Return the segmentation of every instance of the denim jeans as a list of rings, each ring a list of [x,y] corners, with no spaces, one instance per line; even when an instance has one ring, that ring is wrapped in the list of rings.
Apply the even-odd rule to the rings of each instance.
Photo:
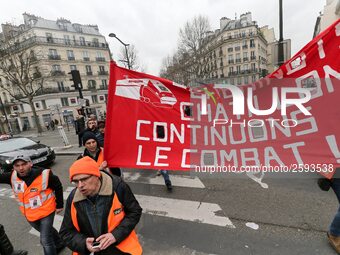
[[[340,236],[340,206],[330,226],[330,231],[331,235],[338,236]],[[334,178],[332,181],[332,182],[331,186],[336,195],[340,205],[340,179],[338,178]]]
[[[160,172],[164,179],[165,183],[165,184],[170,183],[171,183],[168,171],[166,170],[160,170]]]
[[[57,248],[58,246],[58,248],[62,246],[62,241],[57,231],[53,226],[54,217],[55,213],[53,213],[41,219],[33,222],[29,222],[30,225],[35,229],[40,232],[40,242],[43,247],[44,253],[44,255],[57,255],[56,247]]]

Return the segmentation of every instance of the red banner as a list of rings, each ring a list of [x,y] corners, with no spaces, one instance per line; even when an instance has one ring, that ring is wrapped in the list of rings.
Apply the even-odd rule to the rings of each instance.
[[[129,70],[119,67],[115,64],[111,62],[110,76],[109,97],[107,111],[107,116],[105,142],[105,158],[110,166],[142,168],[182,169],[180,160],[182,152],[185,148],[190,148],[190,132],[184,133],[181,116],[183,113],[181,106],[182,102],[190,102],[190,95],[189,91],[186,87],[161,78]],[[179,139],[177,133],[182,133],[184,137]],[[161,128],[166,126],[165,130]],[[168,131],[165,133],[161,131]]]
[[[122,68],[112,63],[110,73],[109,97],[107,111],[107,121],[105,141],[105,157],[110,166],[157,169],[188,170],[192,167],[208,165],[240,168],[244,166],[285,166],[290,170],[299,170],[308,168],[312,171],[331,170],[340,164],[340,107],[338,107],[340,96],[340,63],[339,59],[340,43],[340,22],[339,20],[309,43],[290,60],[269,76],[252,84],[240,86],[229,86],[216,84],[194,89],[190,91],[183,86],[164,79]]]

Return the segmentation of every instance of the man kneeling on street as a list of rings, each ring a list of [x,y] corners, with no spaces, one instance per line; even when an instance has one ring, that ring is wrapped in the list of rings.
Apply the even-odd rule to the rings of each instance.
[[[63,222],[60,230],[60,234],[67,246],[74,252],[73,254],[87,255],[92,252],[103,255],[127,254],[138,255],[142,254],[142,249],[134,229],[141,217],[142,209],[133,194],[128,185],[117,176],[113,176],[104,171],[100,171],[97,163],[87,156],[74,162],[70,168],[70,179],[77,187],[70,194],[68,198]]]

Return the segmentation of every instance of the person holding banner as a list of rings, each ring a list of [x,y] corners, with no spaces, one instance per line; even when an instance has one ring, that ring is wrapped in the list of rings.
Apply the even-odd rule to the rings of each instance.
[[[104,255],[121,255],[125,254],[142,255],[142,249],[135,231],[135,227],[139,221],[142,213],[142,209],[128,185],[124,182],[119,177],[111,175],[104,171],[100,171],[96,162],[91,158],[86,156],[74,162],[69,169],[69,178],[77,186],[70,194],[67,200],[64,218],[60,230],[60,234],[67,246],[72,250],[74,255],[87,255],[92,252]]]

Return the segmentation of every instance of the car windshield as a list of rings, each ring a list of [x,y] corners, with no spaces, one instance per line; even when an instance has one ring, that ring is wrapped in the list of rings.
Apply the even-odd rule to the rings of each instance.
[[[7,152],[30,146],[37,144],[33,141],[29,139],[25,138],[14,138],[12,139],[11,139],[0,141],[0,153]]]

